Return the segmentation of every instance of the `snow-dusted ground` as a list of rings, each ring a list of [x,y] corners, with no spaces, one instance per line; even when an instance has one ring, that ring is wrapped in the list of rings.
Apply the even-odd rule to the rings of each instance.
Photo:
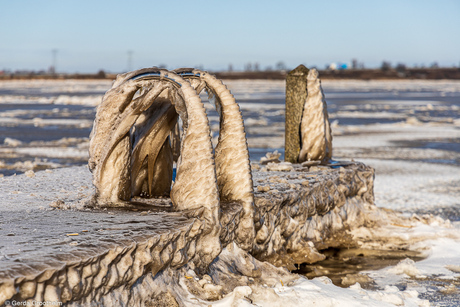
[[[269,298],[273,298],[272,304],[336,306],[370,306],[399,305],[414,306],[427,304],[416,296],[430,300],[433,306],[460,306],[459,284],[460,262],[460,166],[460,81],[390,81],[324,80],[323,84],[334,134],[333,144],[335,159],[353,159],[361,161],[376,168],[375,189],[375,203],[380,207],[398,210],[407,216],[414,214],[434,214],[450,221],[433,218],[428,225],[421,223],[409,228],[399,227],[383,230],[381,235],[411,241],[411,249],[425,252],[427,259],[416,262],[407,259],[395,266],[373,271],[361,271],[375,280],[380,290],[365,290],[357,285],[347,288],[340,288],[332,284],[325,278],[310,280],[302,279],[291,285],[280,285],[263,289],[238,288],[228,297],[215,305],[227,306],[231,301],[239,306],[268,305]],[[0,81],[0,176],[86,163],[89,130],[95,113],[94,108],[112,83],[107,81],[66,81]],[[226,82],[240,104],[244,118],[252,159],[257,160],[268,151],[282,150],[284,146],[284,81],[237,80]],[[214,139],[218,130],[218,117],[209,104],[208,107]],[[251,303],[243,297],[250,291],[260,291],[260,301]]]

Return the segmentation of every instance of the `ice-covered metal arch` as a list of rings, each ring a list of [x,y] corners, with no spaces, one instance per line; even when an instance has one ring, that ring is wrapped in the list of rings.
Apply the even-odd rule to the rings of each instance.
[[[97,190],[96,197],[99,203],[125,204],[132,196],[132,188],[138,188],[138,184],[143,184],[132,177],[132,171],[139,172],[146,166],[149,172],[160,163],[159,170],[172,167],[172,161],[166,161],[170,153],[161,154],[169,145],[168,135],[175,124],[178,113],[183,121],[183,129],[181,145],[181,153],[177,166],[177,175],[170,194],[174,208],[178,210],[201,208],[200,218],[203,222],[202,233],[196,244],[195,263],[200,266],[209,264],[221,251],[219,213],[219,198],[208,119],[203,104],[191,84],[173,72],[155,68],[149,68],[136,71],[118,76],[111,89],[107,92],[98,108],[90,139],[90,156],[89,165],[93,175],[93,182]],[[149,190],[155,179],[148,176]]]
[[[243,249],[251,250],[254,238],[253,214],[254,210],[253,185],[243,120],[239,107],[231,93],[222,82],[206,72],[192,69],[181,69],[174,72],[155,68],[136,71],[118,76],[111,89],[107,92],[98,108],[90,142],[90,168],[93,173],[93,181],[97,191],[97,198],[100,203],[124,204],[134,196],[142,196],[170,195],[174,208],[178,210],[204,208],[201,217],[205,219],[209,236],[214,237],[219,234],[219,209],[220,201],[240,203],[243,208],[235,239]],[[204,107],[198,95],[204,89],[216,99],[216,105],[220,118],[220,130],[218,143],[215,149],[215,168],[210,135],[210,128]],[[169,194],[172,177],[172,150],[169,137],[170,132],[176,124],[179,115],[182,120],[183,127],[176,179]],[[213,254],[212,250],[217,250],[216,244],[210,244],[207,254]]]
[[[93,173],[93,181],[96,187],[99,199],[115,203],[130,199],[134,191],[139,188],[136,179],[145,162],[150,170],[157,165],[156,159],[164,148],[168,136],[179,114],[183,121],[183,135],[181,145],[181,157],[178,162],[176,179],[171,191],[171,197],[174,205],[178,210],[210,206],[218,206],[219,201],[208,120],[201,100],[189,83],[173,72],[154,68],[135,71],[119,76],[105,96],[97,111],[90,142],[90,168]],[[149,189],[155,178],[148,177]],[[134,97],[137,91],[141,91],[138,97]],[[199,192],[193,193],[198,188]]]

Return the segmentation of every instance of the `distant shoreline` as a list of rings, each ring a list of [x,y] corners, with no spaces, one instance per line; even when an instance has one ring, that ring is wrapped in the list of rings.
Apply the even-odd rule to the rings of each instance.
[[[336,70],[319,70],[320,77],[323,79],[344,79],[367,80],[439,80],[443,79],[452,80],[460,80],[460,68],[407,68],[403,70],[390,69],[386,70],[376,69],[358,69]],[[94,74],[37,74],[33,73],[11,74],[0,74],[0,81],[13,80],[55,80],[78,79],[95,79],[99,80],[103,79],[112,80],[116,78],[117,74],[111,73],[106,73],[102,71]],[[281,71],[235,71],[209,72],[216,75],[217,78],[224,79],[251,79],[274,80],[284,80],[289,70]]]

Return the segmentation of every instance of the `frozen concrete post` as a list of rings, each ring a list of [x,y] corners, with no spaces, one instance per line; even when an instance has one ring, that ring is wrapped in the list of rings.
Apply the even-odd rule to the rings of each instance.
[[[303,65],[300,65],[296,68],[287,74],[286,85],[285,134],[285,161],[293,163],[297,163],[298,161],[301,145],[300,132],[302,115],[304,106],[307,96],[307,76],[310,70]]]

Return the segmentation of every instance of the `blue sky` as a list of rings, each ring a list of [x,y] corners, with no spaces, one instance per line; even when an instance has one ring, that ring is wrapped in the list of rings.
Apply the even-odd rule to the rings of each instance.
[[[128,50],[132,51],[132,69],[164,64],[169,68],[200,66],[211,70],[226,69],[230,63],[237,69],[242,69],[246,63],[258,63],[262,69],[282,61],[289,67],[294,67],[301,63],[322,68],[329,62],[348,62],[355,58],[369,67],[378,67],[384,59],[394,64],[400,62],[410,65],[429,65],[436,61],[442,66],[458,66],[460,62],[460,0],[413,0],[291,1],[247,0],[217,1],[203,0],[177,1],[57,0],[0,0],[0,69],[47,69],[52,63],[52,49],[57,49],[57,70],[63,72],[95,72],[101,69],[113,72],[125,71],[128,67]]]

